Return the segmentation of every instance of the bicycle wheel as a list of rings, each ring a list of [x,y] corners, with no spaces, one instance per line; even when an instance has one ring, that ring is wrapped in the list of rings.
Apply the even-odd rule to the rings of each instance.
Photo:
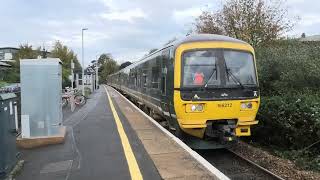
[[[75,104],[78,105],[84,105],[86,102],[86,97],[82,95],[76,95],[75,98]]]
[[[63,107],[67,106],[68,102],[67,98],[62,98],[62,107]]]

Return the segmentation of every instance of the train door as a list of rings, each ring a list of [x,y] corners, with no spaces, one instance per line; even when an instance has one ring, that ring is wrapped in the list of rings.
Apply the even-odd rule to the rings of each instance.
[[[170,112],[169,103],[170,103],[168,95],[169,95],[168,90],[168,72],[170,56],[170,49],[166,50],[162,53],[161,72],[161,80],[160,84],[161,92],[161,108],[163,113],[165,117],[168,121],[170,129],[173,125]]]

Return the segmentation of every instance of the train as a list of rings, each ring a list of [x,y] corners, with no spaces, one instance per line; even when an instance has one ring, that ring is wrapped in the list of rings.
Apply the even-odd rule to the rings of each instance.
[[[232,143],[242,136],[251,136],[250,127],[259,123],[256,116],[260,103],[260,96],[256,64],[255,56],[253,47],[244,41],[226,36],[210,34],[193,34],[170,43],[130,65],[107,77],[107,84],[113,87],[124,94],[151,116],[158,116],[162,117],[168,126],[169,130],[183,141],[193,148],[198,149],[210,149],[223,148]]]

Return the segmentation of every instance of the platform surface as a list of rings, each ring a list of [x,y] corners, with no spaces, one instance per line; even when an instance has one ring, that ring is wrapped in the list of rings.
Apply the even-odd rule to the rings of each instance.
[[[21,150],[23,158],[26,162],[22,172],[17,178],[19,180],[52,180],[61,179],[65,180],[72,179],[76,180],[99,179],[139,179],[139,177],[147,179],[216,179],[216,177],[204,167],[187,152],[152,123],[129,103],[116,91],[110,87],[106,88],[102,87],[91,96],[86,105],[74,113],[65,115],[64,124],[67,128],[67,134],[64,144],[54,145],[28,150]]]

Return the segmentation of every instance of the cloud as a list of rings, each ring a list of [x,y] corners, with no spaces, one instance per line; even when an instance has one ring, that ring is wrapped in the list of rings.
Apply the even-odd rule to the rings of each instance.
[[[3,1],[0,7],[0,16],[3,18],[0,24],[1,34],[0,46],[16,46],[22,43],[30,42],[35,47],[44,43],[50,47],[57,40],[59,40],[74,50],[77,54],[81,54],[81,28],[86,27],[90,29],[84,33],[85,47],[85,58],[88,63],[99,54],[104,53],[112,53],[115,58],[121,62],[128,60],[136,60],[140,58],[152,48],[159,48],[170,39],[174,37],[184,36],[193,26],[192,23],[197,16],[200,15],[202,10],[214,10],[221,8],[222,0],[162,0],[157,2],[146,0],[137,0],[133,1],[125,0],[76,0],[34,1]],[[294,29],[293,33],[300,35],[303,31],[308,35],[319,33],[320,21],[319,7],[320,1],[306,0],[290,0],[288,3],[289,7],[288,11],[300,16],[301,20]],[[15,8],[15,12],[10,10]]]
[[[320,23],[320,14],[306,14],[300,17],[301,19],[301,23],[299,23],[303,26],[309,26],[315,24]]]
[[[80,47],[82,42],[82,35],[79,33],[69,33],[65,32],[63,33],[50,35],[48,39],[51,39],[51,41],[60,41],[66,44],[71,44],[75,47]],[[99,32],[85,31],[84,34],[84,41],[86,45],[86,46],[90,46],[94,44],[98,41],[105,40],[111,37],[106,33]]]
[[[134,22],[134,20],[139,18],[146,19],[147,17],[147,15],[139,8],[135,8],[137,9],[127,10],[122,11],[116,10],[115,11],[108,13],[103,13],[99,16],[101,17],[108,20],[115,20],[126,21],[132,23]]]
[[[46,22],[48,26],[56,27],[60,27],[63,26],[64,23],[60,21],[56,20],[49,20]]]
[[[194,18],[198,17],[202,12],[201,8],[197,7],[195,8],[191,8],[180,10],[174,10],[173,13],[173,18],[178,22],[182,22],[180,21],[184,22],[187,21],[194,20]]]
[[[104,6],[109,7],[110,7],[114,5],[114,1],[112,0],[99,0]]]

